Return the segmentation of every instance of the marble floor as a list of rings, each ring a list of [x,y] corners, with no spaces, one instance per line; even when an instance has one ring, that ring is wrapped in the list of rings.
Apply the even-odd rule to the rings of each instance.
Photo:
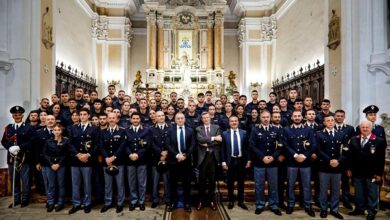
[[[278,219],[282,220],[289,219],[320,219],[318,209],[316,209],[316,218],[311,218],[301,209],[297,208],[292,215],[287,215],[283,212],[283,216],[277,216],[267,210],[260,215],[255,215],[254,212],[255,208],[253,203],[247,203],[249,210],[243,210],[236,205],[231,211],[226,207],[219,206],[217,211],[213,211],[208,208],[204,208],[200,211],[196,211],[194,206],[192,213],[188,213],[181,209],[177,209],[174,213],[166,213],[164,210],[165,206],[162,205],[155,209],[151,209],[148,203],[145,211],[139,211],[137,208],[135,211],[129,212],[127,206],[121,214],[115,213],[115,209],[111,209],[105,213],[100,213],[101,206],[94,207],[91,213],[85,214],[82,210],[72,215],[68,215],[68,211],[71,207],[68,204],[63,211],[56,213],[57,212],[47,213],[46,211],[44,203],[34,203],[25,208],[20,208],[20,206],[14,209],[8,209],[8,205],[12,202],[10,197],[0,198],[0,220],[5,219],[9,220],[18,219],[56,219],[54,220],[70,219],[75,220],[80,219],[84,220],[93,219],[132,219],[136,220],[140,219],[147,220],[211,220],[228,219],[227,216],[232,220],[240,220],[265,219],[269,220],[274,219]],[[390,219],[390,210],[380,211],[377,216],[377,219]],[[365,219],[365,216],[353,217],[347,215],[348,210],[341,208],[341,212],[344,216],[344,219]],[[334,219],[330,215],[328,219]]]

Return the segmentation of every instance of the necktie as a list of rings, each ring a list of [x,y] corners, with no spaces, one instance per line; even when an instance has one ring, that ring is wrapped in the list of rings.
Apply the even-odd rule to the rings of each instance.
[[[84,132],[86,127],[85,125],[82,125],[82,132]]]
[[[210,131],[208,125],[206,128],[206,136],[209,137],[210,135]]]
[[[112,136],[113,132],[113,129],[111,127],[110,129],[110,133]]]
[[[52,131],[53,130],[49,129],[49,134],[52,135]]]
[[[179,137],[180,141],[179,139],[180,143],[180,151],[183,152],[185,151],[185,147],[184,134],[183,127],[180,127],[180,132]]]
[[[361,143],[361,145],[362,149],[367,142],[368,141],[367,137],[363,137]]]
[[[329,134],[332,138],[333,136],[334,138],[333,131],[329,131]]]
[[[138,128],[134,127],[134,132],[137,133],[137,129]]]
[[[336,126],[336,130],[339,131],[341,130],[341,126]]]
[[[266,126],[264,130],[267,131],[268,131],[268,125],[267,128]]]
[[[16,132],[17,131],[19,127],[16,123],[15,128]]]
[[[237,157],[239,154],[238,138],[237,131],[234,131],[233,140],[233,156]]]

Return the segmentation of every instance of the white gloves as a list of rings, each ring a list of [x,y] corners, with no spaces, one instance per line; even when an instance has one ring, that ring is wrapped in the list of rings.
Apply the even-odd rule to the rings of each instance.
[[[20,150],[20,147],[18,146],[13,146],[9,148],[9,152],[13,155],[15,155],[13,156],[17,155]]]

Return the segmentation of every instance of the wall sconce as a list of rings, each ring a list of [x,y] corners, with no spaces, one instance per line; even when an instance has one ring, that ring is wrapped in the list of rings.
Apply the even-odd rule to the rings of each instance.
[[[107,80],[107,84],[109,85],[113,85],[116,86],[120,84],[120,80],[110,80],[112,81]]]

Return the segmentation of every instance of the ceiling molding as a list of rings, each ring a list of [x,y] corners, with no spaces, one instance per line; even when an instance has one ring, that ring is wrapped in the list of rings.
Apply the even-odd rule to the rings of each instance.
[[[238,32],[238,30],[236,29],[224,29],[224,36],[236,36]]]
[[[284,3],[276,13],[275,12],[276,19],[280,19],[291,7],[295,4],[296,0],[286,0],[286,2],[284,2]]]
[[[134,0],[94,0],[94,2],[97,7],[112,8],[128,8],[132,1]]]
[[[93,12],[93,11],[85,0],[78,0],[76,1],[79,5],[87,14],[90,18],[94,18],[92,17],[97,16],[97,13]]]
[[[147,33],[147,29],[145,28],[132,28],[134,36],[135,35],[145,35],[146,37]]]

